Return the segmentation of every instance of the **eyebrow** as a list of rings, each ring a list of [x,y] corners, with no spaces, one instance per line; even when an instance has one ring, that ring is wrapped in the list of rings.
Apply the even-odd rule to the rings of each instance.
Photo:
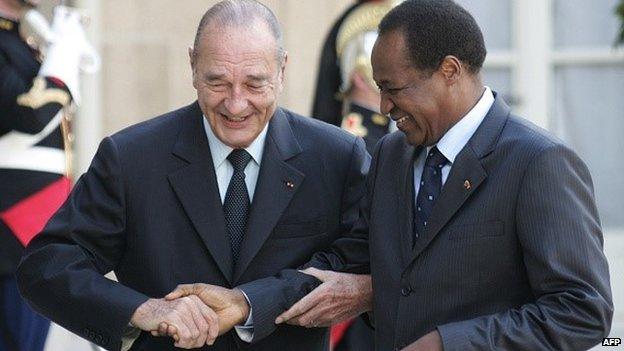
[[[382,80],[378,82],[376,81],[375,80],[376,84],[376,85],[380,87],[385,86],[391,83],[391,82],[385,79],[382,79]]]
[[[247,79],[254,81],[265,81],[269,79],[270,78],[268,75],[264,75],[260,74],[262,75],[247,75]]]
[[[204,76],[205,80],[210,81],[219,80],[224,78],[225,76],[225,74],[211,73],[206,73]]]
[[[225,74],[213,73],[207,73],[203,76],[207,81],[220,80],[225,78]],[[253,81],[265,81],[271,78],[267,75],[263,75],[263,74],[259,75],[255,75],[251,74],[253,75],[247,75],[246,78]]]

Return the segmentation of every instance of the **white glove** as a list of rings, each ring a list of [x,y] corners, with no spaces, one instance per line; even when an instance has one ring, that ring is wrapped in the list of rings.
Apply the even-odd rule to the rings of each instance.
[[[54,77],[59,79],[66,85],[70,92],[75,103],[79,103],[80,97],[79,75],[81,60],[87,48],[89,47],[81,20],[80,14],[75,11],[71,11],[62,6],[57,6],[54,11],[54,17],[52,25],[53,41],[49,47],[42,65],[39,72],[39,76]]]

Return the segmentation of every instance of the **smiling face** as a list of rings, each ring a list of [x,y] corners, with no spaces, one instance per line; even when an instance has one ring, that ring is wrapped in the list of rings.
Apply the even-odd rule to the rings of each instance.
[[[279,62],[277,57],[278,45],[266,24],[260,20],[255,20],[244,28],[236,26],[220,26],[212,23],[205,28],[198,48],[190,52],[193,75],[193,85],[197,91],[199,104],[215,135],[225,144],[233,148],[245,148],[251,144],[271,119],[277,107],[277,98],[281,91],[286,60]]]
[[[373,77],[380,89],[381,95],[380,111],[385,114],[389,114],[397,123],[397,127],[405,134],[409,143],[413,145],[433,145],[442,137],[452,124],[446,111],[450,96],[447,80],[440,68],[432,74],[416,69],[408,59],[404,36],[400,31],[396,30],[383,35],[378,38],[372,53]]]

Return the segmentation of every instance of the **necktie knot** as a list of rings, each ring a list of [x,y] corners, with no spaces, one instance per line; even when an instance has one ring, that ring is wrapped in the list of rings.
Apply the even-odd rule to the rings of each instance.
[[[442,168],[448,161],[445,156],[441,153],[437,147],[433,147],[429,152],[426,159],[425,165],[429,167],[440,168]]]
[[[252,157],[246,150],[242,149],[235,149],[228,155],[227,160],[231,163],[233,167],[235,172],[242,172],[250,161]]]

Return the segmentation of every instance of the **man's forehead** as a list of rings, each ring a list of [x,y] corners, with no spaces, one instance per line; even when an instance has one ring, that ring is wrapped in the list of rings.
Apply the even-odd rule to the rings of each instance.
[[[214,39],[223,39],[216,42],[228,41],[235,39],[240,40],[244,40],[266,44],[271,43],[277,46],[277,41],[268,24],[264,21],[258,19],[254,19],[245,24],[222,24],[215,22],[208,24],[203,30],[200,39],[202,43],[208,43],[214,41]]]
[[[209,55],[217,59],[229,56],[233,59],[235,58],[240,61],[251,60],[263,57],[274,57],[277,50],[277,44],[272,37],[245,30],[239,31],[225,31],[213,32],[205,34],[199,44],[198,54]]]

